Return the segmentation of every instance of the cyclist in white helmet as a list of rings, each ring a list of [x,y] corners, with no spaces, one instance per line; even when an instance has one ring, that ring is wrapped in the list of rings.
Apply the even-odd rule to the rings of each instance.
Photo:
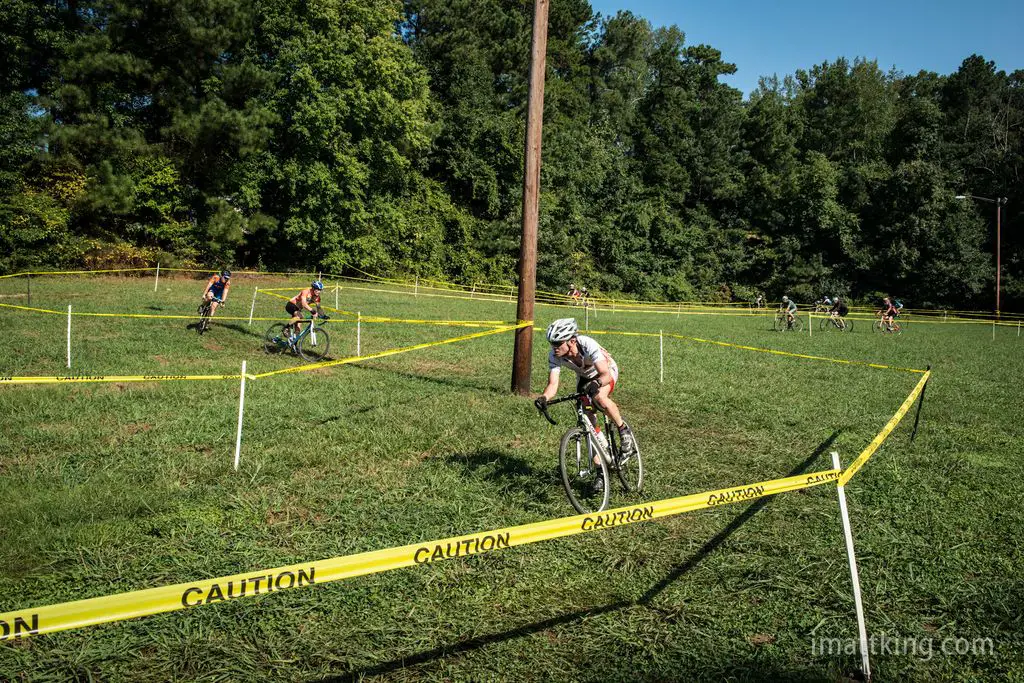
[[[588,336],[578,334],[578,325],[574,318],[565,318],[554,321],[548,328],[546,335],[551,347],[548,357],[549,369],[549,381],[542,394],[535,402],[538,408],[544,408],[547,402],[555,396],[558,390],[561,368],[566,366],[578,376],[577,392],[587,392],[589,399],[584,397],[584,405],[590,405],[591,401],[613,421],[620,433],[623,452],[629,454],[635,450],[635,442],[631,429],[623,419],[619,408],[610,396],[618,379],[619,370],[613,358],[597,341]],[[587,412],[596,430],[600,432],[596,414]]]

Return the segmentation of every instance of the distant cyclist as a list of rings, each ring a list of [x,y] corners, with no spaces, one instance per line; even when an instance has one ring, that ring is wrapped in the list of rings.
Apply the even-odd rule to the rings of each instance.
[[[787,295],[782,296],[782,305],[780,308],[786,313],[787,319],[787,328],[792,326],[796,316],[798,308],[796,303],[789,299]]]
[[[319,280],[314,280],[309,287],[304,289],[286,303],[285,308],[291,319],[285,327],[286,337],[291,337],[298,333],[298,324],[302,319],[302,311],[309,311],[314,318],[323,312],[320,306],[323,283]]]
[[[883,297],[883,308],[881,312],[881,317],[882,321],[891,332],[892,329],[892,324],[895,318],[899,316],[900,308],[894,305],[890,297]]]
[[[838,295],[834,297],[834,298],[830,312],[830,316],[835,322],[836,326],[841,329],[845,329],[846,325],[845,317],[849,314],[849,309],[847,303]]]
[[[577,392],[585,392],[588,396],[583,398],[585,408],[590,408],[593,403],[612,420],[618,429],[621,439],[623,454],[630,454],[635,451],[636,445],[632,430],[623,419],[618,406],[610,397],[615,387],[619,373],[617,365],[609,353],[594,338],[578,334],[578,324],[574,318],[562,318],[551,323],[547,329],[546,336],[551,346],[548,356],[549,372],[548,383],[541,396],[536,399],[535,404],[541,410],[545,409],[548,401],[554,397],[558,390],[561,368],[566,366],[578,376]],[[596,430],[600,433],[596,414],[590,409],[587,413]],[[600,479],[594,486],[599,490],[605,485]]]
[[[576,284],[571,284],[567,293],[567,295],[571,300],[574,305],[579,305],[580,300],[582,296],[582,292],[577,288]]]
[[[210,302],[210,316],[212,317],[219,305],[226,302],[230,287],[231,272],[226,269],[221,271],[219,275],[215,274],[210,277],[204,290],[202,297],[203,303]]]

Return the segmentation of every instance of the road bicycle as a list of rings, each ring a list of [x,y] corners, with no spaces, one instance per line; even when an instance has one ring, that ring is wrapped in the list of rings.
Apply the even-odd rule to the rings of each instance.
[[[879,332],[883,334],[901,335],[903,326],[896,318],[887,324],[883,319],[880,318],[875,320],[872,326],[873,331]]]
[[[323,327],[330,319],[326,314],[301,320],[298,325],[308,324],[296,335],[289,335],[285,333],[285,329],[290,324],[282,323],[276,323],[270,326],[265,335],[264,351],[269,354],[291,350],[308,362],[317,362],[322,360],[326,357],[329,350],[330,342],[329,334]]]
[[[542,414],[553,426],[558,424],[548,413],[547,407],[567,401],[575,401],[577,424],[562,436],[559,449],[559,466],[563,484],[571,504],[580,513],[600,512],[608,507],[610,496],[610,470],[615,472],[625,492],[638,493],[642,491],[644,474],[642,458],[638,444],[630,454],[623,454],[621,438],[608,417],[604,415],[604,427],[600,435],[587,415],[594,410],[593,406],[585,406],[582,399],[588,395],[580,392],[549,400],[544,408],[537,407]],[[604,486],[596,485],[599,477]]]
[[[208,329],[213,315],[212,310],[212,305],[215,301],[222,307],[227,305],[221,298],[214,297],[210,300],[204,299],[198,307],[198,312],[200,316],[200,320],[195,325],[199,335],[204,334]]]
[[[819,326],[822,331],[826,331],[832,329],[836,329],[842,332],[853,332],[854,323],[852,319],[842,316],[829,316],[821,319]]]
[[[776,316],[774,323],[774,328],[776,331],[783,332],[789,331],[798,332],[802,331],[803,327],[803,320],[795,313],[792,321],[789,320],[787,314],[784,312],[779,312]]]

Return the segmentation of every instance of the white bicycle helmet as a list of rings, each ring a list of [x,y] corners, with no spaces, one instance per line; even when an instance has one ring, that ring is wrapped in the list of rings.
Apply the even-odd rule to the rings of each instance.
[[[788,296],[784,295],[782,298],[783,303],[784,302],[788,302],[789,300]]]
[[[546,338],[551,343],[560,343],[568,340],[576,336],[578,332],[578,324],[574,318],[564,318],[556,320],[549,325],[546,332]]]

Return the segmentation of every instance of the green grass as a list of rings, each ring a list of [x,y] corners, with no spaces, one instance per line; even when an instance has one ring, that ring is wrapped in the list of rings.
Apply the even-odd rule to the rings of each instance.
[[[396,546],[572,514],[555,468],[558,437],[573,416],[564,409],[560,427],[548,427],[527,399],[510,395],[512,334],[506,333],[346,366],[248,383],[241,472],[232,471],[238,381],[0,386],[0,612]],[[853,602],[834,487],[826,487],[485,555],[167,614],[0,644],[0,680],[200,680],[621,680],[759,679],[833,680],[859,668],[857,656],[813,654],[812,637],[856,638]],[[916,441],[909,443],[912,413],[847,488],[870,634],[904,638],[992,638],[992,655],[876,655],[871,663],[878,680],[1024,680],[1021,626],[1021,503],[1024,342],[1014,330],[968,325],[916,324],[898,339],[868,333],[771,333],[770,318],[600,312],[590,327],[610,331],[666,332],[803,353],[933,370]],[[658,338],[598,335],[622,368],[615,394],[643,447],[649,475],[643,498],[613,495],[613,505],[664,498],[828,468],[833,448],[847,465],[884,425],[916,383],[918,375],[783,357],[666,338],[664,383],[659,383]],[[181,321],[74,318],[74,374],[236,374],[245,359],[251,374],[296,365],[295,357],[264,357],[260,339],[269,322],[225,321],[200,338]],[[33,278],[32,304],[59,310],[192,314],[202,282],[163,276],[155,294],[152,278]],[[66,318],[1,309],[0,375],[65,375]],[[399,318],[512,320],[514,303],[391,294],[343,285],[340,308]],[[467,328],[389,323],[362,325],[364,354],[467,334]],[[227,315],[248,316],[253,287],[286,286],[284,280],[236,278]],[[333,357],[355,353],[355,325],[331,322]],[[536,334],[532,386],[539,391],[547,375],[543,336]],[[0,302],[23,303],[24,281],[0,279]],[[282,316],[284,302],[260,296],[256,316]],[[538,307],[538,326],[568,310]]]

